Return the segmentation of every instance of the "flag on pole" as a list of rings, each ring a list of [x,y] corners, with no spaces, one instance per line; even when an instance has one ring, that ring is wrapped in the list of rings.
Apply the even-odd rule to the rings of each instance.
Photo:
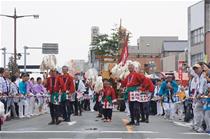
[[[125,39],[122,52],[121,53],[121,54],[120,58],[119,63],[122,63],[123,67],[124,66],[127,60],[128,56],[128,42],[129,34],[128,34]]]

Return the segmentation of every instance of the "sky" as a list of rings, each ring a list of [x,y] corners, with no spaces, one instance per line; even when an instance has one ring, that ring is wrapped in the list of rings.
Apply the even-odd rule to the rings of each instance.
[[[62,1],[48,0],[43,1],[37,0],[38,1],[29,0],[25,1],[15,0],[11,1],[5,0],[1,0],[0,5],[0,14],[4,14],[13,15],[15,6],[18,15],[39,14],[39,19],[33,19],[32,17],[22,18],[17,20],[17,51],[22,54],[24,50],[23,46],[34,47],[41,47],[43,43],[59,43],[59,54],[56,55],[59,66],[62,66],[72,59],[81,59],[88,60],[88,51],[90,46],[91,34],[91,26],[98,26],[100,29],[100,33],[104,33],[109,34],[116,25],[119,25],[120,19],[122,19],[122,25],[128,29],[132,33],[132,37],[130,41],[130,45],[137,45],[137,39],[141,36],[178,36],[181,41],[187,39],[187,8],[201,0],[161,0],[163,1],[155,0],[145,0],[123,1],[117,0],[113,1],[109,0],[105,1],[100,0],[96,1],[81,0],[77,1],[67,0]],[[13,20],[5,17],[0,17],[0,48],[5,47],[7,48],[7,52],[13,52]],[[28,50],[29,55],[27,57],[27,64],[34,65],[39,65],[44,55],[41,52],[41,50]],[[0,66],[3,66],[3,57],[1,53],[0,60]],[[19,66],[23,64],[23,56],[18,62]],[[10,55],[9,53],[7,57],[7,62]]]

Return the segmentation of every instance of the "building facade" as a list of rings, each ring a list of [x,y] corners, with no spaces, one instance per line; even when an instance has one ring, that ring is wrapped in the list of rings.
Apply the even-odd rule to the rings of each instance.
[[[188,41],[186,40],[176,40],[174,41],[164,41],[162,49],[162,55],[161,60],[162,70],[163,72],[174,71],[178,71],[178,63],[179,61],[183,61],[183,62],[187,63],[187,55]]]
[[[150,64],[151,70],[154,72],[161,72],[162,70],[162,66],[161,62],[162,52],[163,42],[166,41],[178,40],[178,37],[176,36],[141,36],[137,41],[137,46],[133,46],[129,48],[129,59],[139,61],[143,67],[144,64]]]
[[[188,8],[188,51],[189,51],[188,55],[188,59],[189,65],[192,65],[198,62],[202,61],[206,62],[210,62],[210,0],[203,0],[193,5]]]

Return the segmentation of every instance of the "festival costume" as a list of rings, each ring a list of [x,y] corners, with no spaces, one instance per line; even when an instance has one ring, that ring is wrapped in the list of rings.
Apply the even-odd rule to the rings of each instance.
[[[203,126],[202,126],[204,118],[204,113],[202,99],[201,100],[200,96],[204,95],[205,91],[206,93],[207,87],[207,81],[204,74],[202,73],[201,75],[197,75],[197,76],[193,78],[196,78],[198,83],[197,84],[196,89],[195,87],[194,100],[194,106],[193,111],[194,115],[193,122],[193,129],[197,131],[198,132],[203,132]]]
[[[141,119],[142,122],[149,122],[149,105],[151,98],[153,92],[154,94],[154,86],[151,80],[150,79],[145,77],[140,89],[141,94],[140,95],[141,98],[140,103]],[[146,119],[145,117],[146,115]]]
[[[59,76],[54,76],[56,77],[48,77],[47,80],[46,88],[50,95],[50,104],[49,102],[50,108],[50,112],[52,120],[53,121],[49,124],[59,124],[59,122],[58,118],[60,114],[60,101],[61,101],[59,96],[59,92],[64,92],[65,90],[64,82],[63,81]]]
[[[82,80],[77,80],[79,81],[75,81],[75,91],[76,89],[75,96],[74,106],[75,110],[75,115],[78,115],[78,110],[79,112],[79,114],[82,115],[82,102],[84,98],[84,95],[83,97],[85,90],[86,92],[86,88]]]
[[[36,100],[38,105],[38,108],[42,110],[43,106],[44,108],[46,97],[46,90],[42,84],[35,84],[33,87],[34,92],[36,96]]]
[[[176,94],[178,89],[178,85],[177,85],[176,81],[166,82],[168,81],[163,81],[160,88],[159,95],[162,97],[163,101],[163,105],[165,114],[165,118],[171,119],[169,118],[174,118],[175,110],[174,106],[174,102],[176,102]],[[167,86],[167,84],[170,84],[172,87],[172,89],[169,89]]]
[[[205,103],[203,108],[204,110],[204,118],[206,125],[206,132],[209,133],[210,133],[210,97],[204,99],[204,103]]]
[[[35,111],[35,93],[33,89],[33,83],[31,81],[27,81],[27,98],[26,98],[28,105],[28,117],[33,116]]]
[[[160,87],[161,86],[156,86],[155,89],[154,93],[154,97],[156,101],[157,109],[157,115],[162,115],[163,113],[163,111],[162,102],[158,93],[159,93]]]
[[[21,81],[18,86],[19,86],[20,100],[18,104],[19,106],[19,117],[22,118],[26,116],[30,116],[27,114],[29,114],[28,109],[29,105],[27,99],[27,83],[23,81]]]
[[[125,101],[128,100],[129,104],[129,108],[130,112],[131,122],[128,124],[134,124],[136,118],[137,123],[135,124],[139,124],[140,114],[140,95],[139,88],[143,81],[145,77],[145,76],[134,71],[135,72],[132,72],[121,82],[123,86],[127,87],[126,88],[124,96]]]
[[[61,107],[63,115],[64,120],[66,121],[70,121],[70,116],[72,112],[72,103],[69,101],[71,101],[70,99],[71,95],[75,92],[74,82],[73,81],[73,77],[71,76],[68,73],[66,74],[61,75],[61,79],[63,80],[65,87],[66,90],[62,93],[61,98]]]
[[[114,89],[110,86],[106,87],[104,87],[102,93],[102,101],[101,99],[103,111],[104,117],[106,120],[110,119],[110,120],[112,119],[112,115],[113,103],[117,101],[116,99],[116,95]]]

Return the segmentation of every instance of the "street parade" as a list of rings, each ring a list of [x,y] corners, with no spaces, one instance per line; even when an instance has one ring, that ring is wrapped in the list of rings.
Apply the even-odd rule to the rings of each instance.
[[[86,73],[82,75],[78,73],[73,76],[68,73],[68,66],[62,66],[62,73],[60,73],[54,68],[50,69],[49,76],[42,80],[40,76],[34,81],[27,72],[19,76],[14,76],[10,77],[10,73],[8,69],[1,68],[0,88],[1,92],[1,127],[5,121],[15,118],[28,118],[50,112],[49,125],[53,124],[58,125],[62,122],[71,122],[71,115],[82,116],[82,113],[86,111],[97,111],[100,113],[97,117],[101,118],[104,122],[112,122],[113,109],[117,104],[117,91],[123,94],[124,101],[127,114],[130,118],[128,125],[132,125],[139,126],[141,122],[149,123],[150,104],[153,100],[156,104],[156,106],[157,116],[162,116],[166,119],[171,119],[172,121],[176,117],[186,121],[193,120],[192,128],[198,132],[210,132],[210,94],[209,71],[208,65],[204,63],[195,64],[189,71],[189,76],[191,76],[188,86],[184,86],[178,82],[172,74],[165,75],[164,78],[159,78],[153,83],[149,76],[139,72],[139,67],[140,63],[136,64],[138,62],[127,61],[125,65],[115,65],[119,67],[113,67],[112,74],[115,79],[115,83],[120,84],[120,88],[117,90],[114,89],[112,84],[109,79],[103,78],[92,69],[89,69]],[[192,102],[191,107],[187,108],[189,104],[188,100]],[[125,71],[120,70],[125,66],[126,67]],[[92,107],[90,105],[91,103],[95,103]],[[192,113],[186,109],[190,109],[193,113]]]

